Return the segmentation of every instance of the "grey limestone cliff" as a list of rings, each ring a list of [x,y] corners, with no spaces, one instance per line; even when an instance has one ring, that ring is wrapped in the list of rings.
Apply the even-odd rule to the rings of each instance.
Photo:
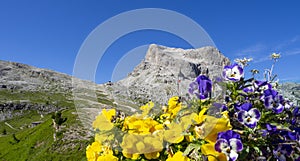
[[[204,74],[208,73],[209,77],[213,80],[221,74],[224,65],[226,65],[230,63],[229,59],[224,56],[219,50],[214,47],[210,47],[210,46],[197,49],[192,49],[170,48],[153,44],[150,45],[144,60],[124,79],[114,84],[113,88],[116,95],[126,96],[132,100],[152,100],[158,102],[162,102],[166,103],[168,98],[175,95],[185,95],[188,89],[188,85],[200,74]]]

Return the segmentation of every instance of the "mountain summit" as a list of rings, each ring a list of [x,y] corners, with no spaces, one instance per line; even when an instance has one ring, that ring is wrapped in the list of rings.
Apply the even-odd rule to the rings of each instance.
[[[134,100],[151,100],[157,102],[167,102],[168,98],[175,95],[185,95],[188,89],[188,85],[200,74],[206,74],[213,80],[217,77],[219,77],[222,72],[223,66],[229,64],[230,60],[226,57],[216,48],[210,46],[197,49],[190,49],[172,48],[153,44],[150,45],[144,60],[138,65],[135,68],[127,77],[119,81],[113,85],[115,95],[121,95]]]

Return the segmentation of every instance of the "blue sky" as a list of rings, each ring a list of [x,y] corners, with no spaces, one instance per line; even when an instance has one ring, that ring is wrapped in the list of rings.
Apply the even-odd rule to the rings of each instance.
[[[300,67],[300,23],[299,19],[300,13],[300,2],[296,1],[263,1],[257,0],[247,1],[233,0],[225,1],[218,0],[205,1],[191,0],[187,1],[169,0],[154,0],[148,1],[134,0],[130,0],[76,1],[71,1],[49,0],[45,1],[31,0],[26,1],[2,0],[0,4],[0,59],[5,60],[19,62],[42,68],[46,68],[68,74],[72,74],[74,64],[76,56],[82,44],[89,34],[99,25],[110,18],[123,12],[135,9],[148,8],[161,8],[175,11],[184,15],[195,21],[204,28],[221,52],[232,60],[235,58],[250,57],[254,59],[253,63],[245,70],[248,71],[252,68],[257,68],[262,70],[271,66],[268,56],[273,52],[280,52],[282,57],[275,68],[274,72],[278,74],[281,81],[300,81],[300,74],[297,72]],[[113,43],[105,53],[99,64],[95,81],[99,83],[105,82],[112,79],[112,74],[115,66],[124,54],[139,46],[154,43],[166,46],[185,48],[191,48],[191,45],[184,40],[172,34],[160,31],[150,30],[144,30],[131,33],[122,37]],[[136,58],[141,59],[145,53],[142,53]],[[128,62],[129,66],[133,66],[135,62]],[[128,69],[124,70],[124,76]],[[140,23],[145,23],[142,19]]]

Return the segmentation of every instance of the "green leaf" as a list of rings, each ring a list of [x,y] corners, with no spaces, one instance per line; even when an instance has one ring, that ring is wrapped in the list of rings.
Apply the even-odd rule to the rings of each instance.
[[[184,157],[185,156],[189,155],[192,151],[197,151],[198,152],[200,150],[201,146],[200,144],[196,144],[193,143],[189,144],[185,151],[183,153]]]
[[[245,150],[248,154],[250,150],[248,145]]]
[[[253,147],[256,152],[260,155],[262,155],[262,151],[257,147]]]

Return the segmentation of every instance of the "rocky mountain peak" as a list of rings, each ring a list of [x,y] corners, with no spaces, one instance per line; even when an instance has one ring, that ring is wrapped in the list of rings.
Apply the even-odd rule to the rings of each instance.
[[[147,100],[147,99],[159,102],[166,102],[169,97],[175,95],[186,95],[189,83],[195,79],[200,74],[208,73],[210,78],[214,79],[220,75],[224,66],[230,63],[229,59],[224,56],[219,50],[211,46],[195,49],[189,49],[173,48],[151,44],[149,47],[144,60],[124,79],[114,84],[115,94],[118,95],[125,95],[133,100]]]

